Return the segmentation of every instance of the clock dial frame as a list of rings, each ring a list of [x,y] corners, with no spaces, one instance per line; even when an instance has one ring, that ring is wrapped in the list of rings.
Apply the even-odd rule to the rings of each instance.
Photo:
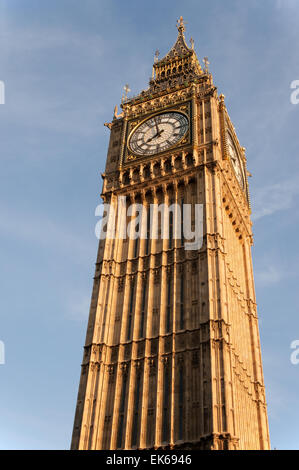
[[[245,186],[244,177],[242,166],[239,155],[236,148],[234,141],[229,131],[227,131],[226,134],[227,147],[229,156],[235,173],[238,181],[243,190]]]
[[[174,110],[170,110],[153,115],[145,119],[131,131],[128,140],[128,147],[129,151],[138,156],[149,156],[160,153],[180,144],[180,143],[186,135],[189,129],[189,120],[187,115],[180,111]]]

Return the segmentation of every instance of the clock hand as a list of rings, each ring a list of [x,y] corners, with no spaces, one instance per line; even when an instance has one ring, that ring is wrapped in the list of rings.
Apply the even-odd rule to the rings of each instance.
[[[158,125],[156,119],[157,118],[154,118],[155,125],[156,127],[157,133],[158,135],[159,131]]]
[[[164,129],[162,129],[157,133],[156,137],[160,137],[160,136],[164,131]]]
[[[161,132],[164,132],[164,129],[161,129],[159,132],[152,137],[148,139],[145,143],[147,143],[151,141],[157,137],[161,137],[159,136],[163,133]]]

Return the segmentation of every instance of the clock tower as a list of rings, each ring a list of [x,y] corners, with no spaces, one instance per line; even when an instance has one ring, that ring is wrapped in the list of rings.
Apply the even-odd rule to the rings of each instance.
[[[194,41],[188,48],[184,35],[184,23],[182,17],[177,22],[178,38],[169,53],[161,59],[156,55],[149,87],[133,98],[124,97],[121,114],[115,109],[113,122],[106,124],[111,133],[102,193],[107,213],[116,215],[116,230],[100,240],[96,266],[73,432],[72,449],[267,449],[270,445],[251,254],[252,236],[245,150],[240,144],[226,108],[223,94],[219,96],[209,71],[207,57],[201,66],[194,50]],[[195,206],[202,207],[202,242],[192,249],[187,249],[183,220],[186,206],[190,207],[191,227],[196,228]],[[162,218],[144,217],[132,224],[134,208],[144,208],[147,215],[153,206],[168,207],[169,237],[162,237]],[[172,227],[177,224],[179,207],[182,227],[173,234]],[[135,236],[140,228],[143,236]],[[125,211],[125,220],[118,216]]]

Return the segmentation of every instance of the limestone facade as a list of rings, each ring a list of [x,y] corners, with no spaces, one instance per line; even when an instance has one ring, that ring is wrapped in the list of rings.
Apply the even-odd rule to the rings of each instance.
[[[204,207],[203,244],[199,250],[185,250],[183,240],[102,239],[99,244],[72,441],[73,449],[263,449],[270,448],[257,312],[251,254],[252,236],[245,150],[240,145],[226,108],[223,94],[219,96],[209,71],[201,68],[193,48],[186,47],[183,22],[178,24],[178,40],[166,58],[155,63],[149,89],[134,98],[124,101],[121,114],[108,124],[111,134],[102,192],[103,200],[118,209],[119,196],[126,196],[127,203],[140,203],[148,207],[152,203],[200,203]],[[190,128],[187,135],[179,145],[164,152],[144,158],[134,155],[127,146],[129,133],[145,118],[167,110],[180,110],[188,116]],[[227,131],[233,140],[241,165],[244,181],[243,188],[238,180],[228,150]]]

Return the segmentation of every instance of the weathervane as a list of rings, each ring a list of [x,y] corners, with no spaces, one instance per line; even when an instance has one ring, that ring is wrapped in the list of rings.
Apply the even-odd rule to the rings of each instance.
[[[204,71],[205,73],[209,73],[209,66],[210,64],[208,60],[208,57],[204,57],[203,59],[204,65]]]
[[[186,21],[185,23],[182,16],[180,16],[180,17],[177,21],[177,28],[180,32],[184,32],[185,31],[185,27]]]

